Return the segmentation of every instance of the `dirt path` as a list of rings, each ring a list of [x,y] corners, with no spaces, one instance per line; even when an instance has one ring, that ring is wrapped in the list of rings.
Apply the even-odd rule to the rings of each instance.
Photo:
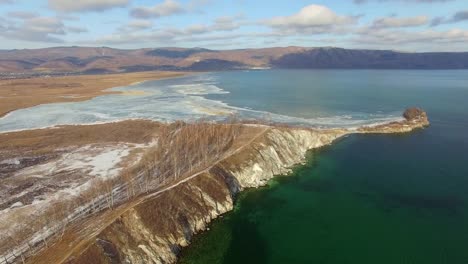
[[[267,126],[261,126],[262,130],[246,142],[242,144],[238,147],[230,151],[209,166],[190,176],[180,180],[164,188],[146,195],[139,197],[132,201],[126,203],[112,210],[108,210],[74,225],[69,228],[64,234],[61,240],[42,251],[39,254],[28,259],[27,263],[43,264],[56,263],[63,263],[72,256],[81,252],[86,249],[99,234],[119,217],[136,206],[145,202],[151,199],[155,199],[165,192],[169,191],[184,183],[185,183],[207,172],[220,162],[233,155],[238,153],[262,136],[271,128]]]

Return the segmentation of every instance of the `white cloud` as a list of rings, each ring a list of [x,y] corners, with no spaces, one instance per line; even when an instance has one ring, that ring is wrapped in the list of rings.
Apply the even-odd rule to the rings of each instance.
[[[186,9],[178,2],[174,0],[164,0],[164,2],[155,5],[151,7],[137,7],[133,8],[130,12],[131,16],[138,18],[156,18],[178,14],[186,12]]]
[[[350,28],[358,21],[359,17],[339,15],[332,10],[325,6],[317,5],[310,5],[301,9],[298,13],[288,16],[281,16],[262,21],[261,24],[268,26],[274,30],[278,35],[279,38],[282,38],[294,35],[305,35],[328,34],[346,34],[351,30]]]
[[[242,21],[244,18],[244,16],[240,14],[241,15],[231,16],[225,16],[216,18],[214,22],[213,27],[214,30],[223,31],[231,31],[240,28],[240,27],[243,22]]]
[[[10,39],[29,41],[33,42],[54,43],[64,43],[63,37],[69,33],[80,33],[87,32],[86,28],[74,26],[66,26],[60,18],[55,17],[21,15],[10,20],[0,19],[0,36]]]
[[[103,36],[92,42],[93,43],[103,44],[108,45],[117,45],[134,44],[135,42],[144,43],[173,43],[175,36],[172,32],[166,31],[161,31],[143,32],[132,32],[116,33],[108,35]]]
[[[25,20],[18,24],[13,24],[8,27],[9,28],[0,34],[5,37],[22,40],[31,41],[46,42],[59,43],[64,41],[56,36],[61,35],[65,35],[66,31],[65,27],[62,21],[54,17],[33,17]]]
[[[446,2],[455,1],[453,0],[354,0],[354,3],[359,4],[363,4],[369,2],[406,2],[411,3],[409,2],[416,3],[431,3]]]
[[[23,28],[31,32],[44,33],[53,34],[64,35],[65,33],[64,26],[61,20],[58,19],[53,17],[36,17],[29,19],[25,20],[24,25],[23,23]]]
[[[412,27],[424,25],[428,24],[429,20],[430,19],[426,16],[416,16],[412,17],[405,17],[401,18],[397,17],[386,17],[377,19],[373,21],[372,27],[377,28],[387,28],[408,27]]]
[[[50,8],[60,12],[85,12],[94,11],[101,12],[110,9],[118,7],[124,7],[129,4],[130,0],[47,0]]]
[[[322,33],[327,30],[334,29],[339,26],[354,24],[357,19],[351,16],[342,16],[338,15],[326,6],[316,5],[310,5],[301,9],[298,13],[288,16],[275,17],[265,21],[264,24],[276,29],[300,32],[304,31],[314,33]]]
[[[96,43],[107,45],[125,45],[137,43],[152,43],[167,44],[193,42],[219,40],[214,34],[218,32],[229,32],[234,31],[240,27],[244,19],[242,15],[236,15],[234,16],[225,16],[216,18],[211,24],[195,24],[182,28],[169,27],[161,28],[149,29],[153,28],[152,22],[148,20],[135,20],[130,22],[124,26],[117,29],[117,31],[110,35],[103,36],[96,40]],[[239,36],[239,34],[230,34],[233,38]],[[255,34],[256,36],[260,36],[262,34]],[[224,37],[222,38],[229,39],[229,37]]]
[[[133,20],[128,23],[128,27],[135,29],[146,29],[151,28],[153,24],[152,23],[151,21],[143,20]]]
[[[185,32],[187,32],[189,34],[201,34],[206,33],[210,31],[210,28],[207,26],[199,24],[195,24],[197,25],[191,25],[186,28]]]
[[[238,29],[241,25],[241,21],[244,17],[240,15],[235,16],[225,16],[216,18],[212,24],[210,25],[197,24],[189,26],[183,31],[186,35],[201,34],[212,33],[218,31],[232,31]]]
[[[422,31],[385,30],[377,30],[367,29],[359,32],[358,31],[359,37],[354,38],[354,42],[366,45],[373,45],[385,47],[392,46],[398,46],[410,44],[415,44],[423,46],[426,45],[434,45],[442,43],[447,47],[446,45],[457,43],[464,43],[468,42],[468,30],[454,29],[443,31],[428,30]]]

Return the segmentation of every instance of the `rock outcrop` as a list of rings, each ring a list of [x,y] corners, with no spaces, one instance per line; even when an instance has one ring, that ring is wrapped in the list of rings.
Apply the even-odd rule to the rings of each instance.
[[[414,130],[426,127],[430,125],[426,112],[418,108],[408,108],[403,114],[403,120],[378,125],[374,126],[365,126],[358,129],[357,133],[377,133],[381,134],[388,133],[403,133],[410,132]]]
[[[419,108],[409,108],[403,113],[403,117],[408,121],[416,121],[416,122],[420,121],[424,121],[428,122],[428,118],[426,112]]]

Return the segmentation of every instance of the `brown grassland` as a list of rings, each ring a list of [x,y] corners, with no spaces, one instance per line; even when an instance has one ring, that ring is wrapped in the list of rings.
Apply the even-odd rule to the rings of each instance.
[[[71,125],[52,128],[22,131],[6,133],[0,133],[0,158],[13,158],[17,156],[34,155],[43,155],[55,152],[59,149],[64,149],[70,147],[74,147],[98,143],[118,143],[120,142],[141,144],[150,142],[161,127],[162,123],[145,120],[128,120],[119,122],[91,125]]]
[[[41,77],[25,79],[0,80],[0,118],[10,112],[18,109],[25,108],[48,103],[64,102],[83,101],[88,100],[97,96],[114,93],[115,92],[105,90],[114,87],[123,86],[148,80],[153,80],[183,76],[186,73],[178,72],[167,72],[154,71],[150,72],[143,72],[100,75],[85,75],[73,76],[51,77]]]
[[[218,124],[206,122],[202,120],[191,123],[177,122],[169,124],[140,120],[131,120],[121,122],[97,125],[81,126],[66,126],[54,128],[6,133],[0,135],[0,157],[9,158],[28,153],[32,155],[50,155],[59,150],[70,147],[98,143],[115,143],[119,142],[136,143],[147,143],[157,139],[158,145],[148,148],[139,163],[126,169],[116,178],[94,181],[91,188],[80,193],[77,198],[55,202],[30,221],[20,221],[28,227],[17,232],[8,233],[10,240],[0,242],[0,252],[4,253],[13,247],[23,244],[33,234],[51,224],[61,222],[78,207],[88,203],[97,197],[102,195],[106,197],[108,208],[115,209],[114,196],[112,190],[119,186],[126,186],[126,200],[131,201],[142,195],[184,179],[210,166],[223,157],[229,152],[244,145],[247,140],[259,133],[259,127],[244,127],[234,119],[230,123]],[[54,236],[51,241],[61,241],[63,233],[70,223],[66,221],[61,228],[60,234]],[[45,238],[41,246],[50,247],[49,238]],[[140,174],[144,174],[143,182],[135,179]],[[36,245],[29,245],[33,249]],[[8,181],[14,182],[15,178]],[[21,254],[21,258],[26,257]]]

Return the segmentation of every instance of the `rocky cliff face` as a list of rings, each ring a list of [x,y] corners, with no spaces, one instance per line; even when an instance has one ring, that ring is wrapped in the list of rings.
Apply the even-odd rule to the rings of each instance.
[[[346,133],[342,131],[318,131],[295,129],[270,129],[265,134],[237,153],[229,157],[213,167],[208,171],[128,211],[97,236],[94,242],[80,255],[71,258],[69,263],[95,263],[98,258],[103,263],[174,263],[177,259],[177,255],[181,248],[188,245],[193,235],[205,229],[208,223],[223,213],[232,210],[235,196],[240,190],[250,187],[258,187],[266,184],[268,180],[276,175],[287,173],[293,165],[304,161],[307,150],[320,147],[329,144],[334,140]]]
[[[234,175],[239,182],[242,188],[249,187],[258,187],[264,185],[272,178],[276,175],[285,174],[289,172],[291,167],[304,161],[306,152],[311,149],[318,148],[329,144],[346,133],[338,130],[326,131],[320,131],[293,129],[272,129],[262,138],[254,142],[240,152],[220,164],[224,169]]]
[[[410,131],[428,124],[427,118],[408,118],[403,121],[379,126],[364,128],[355,131],[341,130],[318,130],[283,128],[271,128],[265,133],[243,149],[215,165],[208,171],[197,176],[182,184],[136,206],[123,214],[96,237],[90,245],[78,255],[70,258],[68,263],[172,263],[177,260],[177,256],[181,249],[189,244],[193,235],[204,230],[210,221],[233,208],[234,198],[238,192],[245,188],[263,186],[270,179],[276,175],[288,173],[293,165],[304,162],[306,152],[311,149],[317,148],[331,143],[341,136],[352,133],[394,133]]]

